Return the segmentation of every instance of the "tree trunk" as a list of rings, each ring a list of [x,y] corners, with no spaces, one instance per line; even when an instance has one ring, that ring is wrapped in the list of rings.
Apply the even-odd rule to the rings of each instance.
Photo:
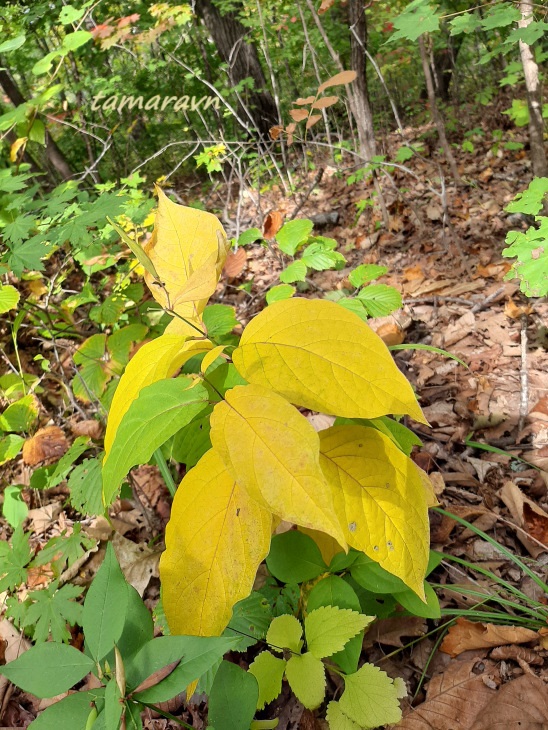
[[[448,36],[447,41],[447,46],[438,50],[433,52],[433,62],[436,84],[436,92],[439,98],[445,102],[449,102],[449,90],[453,76],[457,57],[463,41],[464,34],[460,34],[454,38]]]
[[[437,106],[433,78],[429,62],[423,33],[419,38],[419,47],[431,113],[438,132],[438,136],[453,177],[457,185],[461,182],[456,163],[446,136],[444,122]]]
[[[46,130],[46,144],[45,151],[49,163],[57,172],[63,180],[67,180],[71,178],[73,174],[69,164],[64,155],[50,135]],[[26,101],[9,71],[2,69],[0,72],[0,84],[14,106],[19,106]]]
[[[538,177],[548,176],[548,167],[544,139],[544,124],[542,114],[542,103],[539,84],[538,68],[529,45],[520,40],[519,44],[521,59],[524,71],[529,118],[530,156],[534,175]],[[521,18],[518,24],[520,28],[526,28],[533,19],[533,3],[529,0],[521,0],[520,4]]]
[[[370,159],[376,154],[376,143],[373,125],[373,117],[369,99],[366,68],[366,57],[365,50],[367,42],[367,31],[365,11],[363,0],[349,0],[348,7],[349,24],[351,35],[351,69],[357,72],[357,76],[354,86],[354,102],[359,141],[362,155]]]
[[[244,40],[250,31],[241,24],[233,12],[222,15],[212,0],[197,0],[195,5],[197,13],[204,23],[216,46],[218,52],[223,61],[227,63],[230,82],[234,85],[250,77],[254,80],[254,89],[245,93],[250,103],[249,113],[255,126],[263,136],[268,136],[269,129],[278,123],[278,115],[275,102],[267,86],[266,79],[263,72],[256,47]]]

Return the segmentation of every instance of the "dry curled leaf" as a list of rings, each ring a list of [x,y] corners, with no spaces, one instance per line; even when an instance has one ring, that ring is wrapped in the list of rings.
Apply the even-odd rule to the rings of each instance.
[[[276,141],[280,135],[283,130],[282,126],[277,125],[272,127],[269,130],[269,134],[272,140]]]
[[[283,224],[283,214],[279,211],[271,211],[266,217],[263,226],[263,236],[265,240],[270,240],[274,238],[282,226]]]
[[[318,14],[320,14],[320,15],[324,13],[332,7],[334,3],[334,0],[322,0],[320,7],[318,10]]]
[[[377,335],[384,341],[387,346],[398,345],[403,343],[405,336],[403,329],[396,322],[382,324],[376,331]]]
[[[518,319],[522,316],[531,314],[533,312],[533,308],[529,304],[523,305],[517,305],[511,297],[509,297],[508,301],[505,303],[504,310],[505,315],[511,319]]]
[[[537,665],[543,665],[544,661],[543,657],[538,654],[533,650],[526,647],[514,645],[496,647],[490,654],[490,658],[498,661],[503,660],[523,661],[528,664]]]
[[[520,644],[539,640],[537,632],[526,628],[514,626],[501,626],[470,621],[460,616],[454,625],[450,627],[441,645],[440,650],[454,657],[468,650],[474,650],[484,648],[490,648],[510,644]]]
[[[499,728],[506,730],[545,730],[548,726],[548,710],[547,691],[545,683],[535,675],[528,673],[503,685],[476,716],[476,720],[469,730],[492,730]]]
[[[38,430],[36,434],[31,438],[26,440],[22,448],[23,459],[26,464],[33,466],[55,462],[68,450],[69,444],[62,430],[57,426],[48,426]]]
[[[510,512],[517,525],[527,532],[530,537],[517,530],[517,536],[534,558],[546,551],[541,545],[548,545],[548,515],[522,492],[518,486],[510,481],[506,481],[500,492],[500,497]],[[543,544],[538,544],[535,540]]]
[[[228,253],[224,267],[224,271],[229,278],[237,278],[241,273],[245,265],[247,258],[247,253],[243,247],[239,247],[237,251]]]
[[[103,433],[103,426],[99,421],[92,419],[71,423],[70,427],[72,432],[76,436],[87,436],[95,440],[100,439]]]
[[[292,109],[289,113],[292,118],[295,122],[299,122],[307,118],[308,117],[308,113],[306,110],[302,109]]]
[[[381,619],[371,625],[364,638],[364,648],[370,647],[377,643],[401,648],[404,644],[402,638],[417,637],[423,636],[427,631],[427,626],[426,621],[422,618],[410,616]]]
[[[310,116],[305,125],[306,129],[310,129],[313,126],[321,119],[321,115],[317,114],[319,115],[314,115]]]

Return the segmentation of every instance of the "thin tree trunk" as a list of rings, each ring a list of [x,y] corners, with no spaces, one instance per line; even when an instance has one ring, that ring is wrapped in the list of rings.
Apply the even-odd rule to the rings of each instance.
[[[419,38],[419,46],[423,70],[425,78],[428,97],[430,108],[434,122],[436,126],[440,142],[451,171],[452,176],[457,184],[461,184],[461,179],[458,171],[456,162],[447,139],[445,131],[445,125],[440,112],[437,106],[433,78],[428,58],[423,34]]]
[[[254,80],[254,89],[246,93],[251,105],[250,113],[256,127],[263,136],[268,136],[268,130],[278,122],[278,111],[274,100],[268,88],[256,48],[253,44],[246,42],[246,37],[249,32],[238,19],[234,13],[222,14],[212,0],[196,0],[196,12],[203,21],[216,46],[219,55],[228,66],[230,82],[235,85],[250,77]]]
[[[542,103],[539,82],[538,68],[529,45],[520,40],[519,44],[521,59],[524,71],[529,118],[530,156],[534,175],[540,177],[548,176],[548,166],[544,141],[544,124],[542,114]],[[521,0],[520,4],[521,18],[518,24],[520,28],[525,28],[533,21],[533,3],[529,0]]]
[[[464,33],[453,38],[447,34],[447,44],[445,47],[433,52],[433,65],[435,76],[437,94],[442,101],[448,102],[450,85],[454,75],[456,60],[464,38]]]
[[[51,165],[57,172],[63,180],[67,180],[71,178],[73,174],[69,164],[64,155],[48,132],[46,130],[46,146],[45,150],[47,158]],[[9,71],[4,69],[0,71],[0,84],[14,106],[19,106],[26,101]]]

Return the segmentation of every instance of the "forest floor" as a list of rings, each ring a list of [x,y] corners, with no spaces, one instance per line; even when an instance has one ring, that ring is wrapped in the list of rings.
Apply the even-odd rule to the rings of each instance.
[[[523,298],[516,283],[503,281],[510,263],[501,256],[506,231],[528,224],[503,208],[531,179],[526,153],[505,151],[502,157],[490,154],[490,145],[479,141],[473,154],[460,152],[459,168],[468,185],[457,187],[447,180],[446,197],[449,215],[445,220],[436,166],[430,159],[408,161],[418,180],[397,169],[392,173],[397,188],[408,187],[403,196],[386,184],[385,188],[391,227],[374,229],[380,214],[369,209],[356,221],[356,202],[369,194],[367,183],[348,184],[326,160],[322,177],[297,215],[302,218],[337,212],[339,221],[316,230],[339,241],[339,249],[347,258],[349,269],[313,273],[306,297],[341,287],[350,269],[361,263],[381,264],[390,270],[381,280],[400,289],[405,306],[392,316],[369,322],[388,344],[410,343],[441,348],[460,358],[466,365],[429,350],[406,350],[395,353],[397,363],[414,385],[431,428],[407,422],[425,444],[412,457],[431,476],[441,506],[487,533],[546,580],[548,572],[548,302]],[[393,676],[403,676],[410,690],[401,727],[416,730],[485,729],[499,726],[527,729],[547,727],[548,636],[513,622],[513,608],[507,607],[507,627],[471,623],[461,618],[447,630],[446,622],[407,616],[378,620],[365,637],[363,656]],[[447,559],[434,572],[442,609],[472,610],[482,599],[468,595],[469,588],[488,596],[497,590],[496,582],[480,572],[486,570],[520,590],[526,598],[546,604],[547,595],[497,547],[445,515],[431,513],[432,548],[476,565],[476,572]],[[147,466],[133,470],[138,500],[119,503],[113,520],[118,555],[128,578],[138,584],[150,608],[158,599],[157,563],[163,530],[169,517],[169,497],[155,467]],[[264,306],[264,293],[276,282],[282,265],[273,251],[257,244],[247,247],[234,276],[224,276],[213,301],[235,305],[237,318],[243,325]],[[28,526],[39,543],[71,526],[73,515],[64,508],[66,485],[33,496]],[[277,211],[289,218],[296,205],[278,185],[261,194],[260,210],[253,197],[245,197],[240,211],[241,229],[262,225],[268,212]],[[322,730],[328,726],[286,692],[263,717],[279,717],[279,730]],[[46,704],[20,692],[9,693],[2,685],[4,727],[25,727]],[[168,709],[194,728],[206,728],[204,705],[197,696],[188,709],[175,701]],[[87,585],[102,557],[101,548],[85,556],[70,580]],[[106,539],[111,529],[103,518],[84,521],[85,530],[95,538]],[[43,408],[70,439],[87,425],[59,420],[47,402]],[[9,477],[11,484],[29,484],[29,467],[18,461]],[[152,716],[144,722],[149,730],[177,728],[172,721]],[[28,589],[44,585],[52,578],[42,569]],[[305,191],[319,173],[316,167],[299,186]],[[330,694],[335,696],[340,689],[330,677]],[[38,350],[24,353],[25,362],[31,362]],[[245,668],[253,656],[237,655]],[[469,442],[496,447],[497,452],[485,450]],[[249,292],[239,288],[251,281]]]

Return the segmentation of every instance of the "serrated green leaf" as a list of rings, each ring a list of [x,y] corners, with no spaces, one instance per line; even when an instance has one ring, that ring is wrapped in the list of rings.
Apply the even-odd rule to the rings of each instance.
[[[329,726],[329,730],[364,730],[350,719],[343,711],[340,706],[340,702],[333,701],[328,704],[326,716]]]
[[[286,664],[285,660],[276,657],[268,651],[262,651],[251,664],[248,671],[256,677],[259,689],[259,694],[257,704],[257,709],[263,709],[265,705],[271,702],[279,696],[282,690],[282,682]]]
[[[424,33],[437,31],[439,27],[439,17],[433,7],[431,7],[428,0],[416,0],[410,3],[403,13],[393,20],[393,24],[396,31],[390,37],[389,42],[402,39],[409,40],[415,42]]]
[[[273,287],[267,292],[266,296],[266,300],[267,304],[272,304],[272,303],[290,298],[294,295],[296,291],[295,287],[288,284],[281,284]]]
[[[307,268],[306,264],[301,260],[297,260],[288,265],[280,274],[279,277],[282,282],[289,284],[299,281],[305,281],[306,278]]]
[[[530,215],[535,215],[539,214],[543,207],[543,203],[545,198],[548,193],[548,177],[536,177],[531,182],[526,190],[517,194],[513,200],[506,206],[505,210],[512,213],[522,213]]]
[[[69,498],[71,505],[82,514],[95,516],[101,514],[103,510],[102,497],[102,458],[94,458],[92,459],[86,459],[80,464],[73,469],[68,480],[68,486],[70,491]]]
[[[304,622],[306,642],[309,652],[317,658],[322,659],[342,650],[347,643],[370,623],[374,620],[373,616],[366,616],[350,609],[342,609],[335,606],[323,606],[309,613]]]
[[[358,297],[372,318],[386,316],[402,307],[402,298],[400,292],[388,285],[382,284],[368,285],[358,293]]]
[[[24,628],[34,626],[33,639],[35,643],[47,641],[50,635],[54,642],[68,642],[71,638],[70,632],[67,628],[67,624],[74,625],[80,622],[82,607],[76,600],[83,593],[83,588],[69,584],[58,587],[58,581],[53,581],[47,588],[29,593],[28,599],[30,603],[20,627]]]
[[[276,651],[280,652],[285,648],[299,654],[302,646],[302,636],[303,630],[301,624],[295,616],[287,615],[283,615],[273,619],[266,635],[266,642]]]
[[[16,288],[10,285],[0,286],[0,314],[3,314],[11,310],[16,308],[20,298],[20,295]]]
[[[29,544],[30,533],[24,533],[22,527],[20,526],[14,531],[11,542],[11,546],[7,541],[0,541],[0,574],[2,577],[0,580],[0,593],[8,590],[12,590],[24,582],[27,576],[27,568],[32,556],[32,551]]]
[[[32,394],[28,394],[17,401],[8,406],[0,417],[0,430],[10,432],[28,431],[38,416],[38,408],[36,399]]]
[[[356,673],[345,677],[345,690],[339,702],[342,711],[362,728],[371,728],[399,722],[402,716],[398,698],[399,692],[395,687],[392,679],[377,667],[371,664],[364,664]]]
[[[501,252],[504,257],[515,257],[517,260],[505,278],[510,279],[517,276],[520,280],[520,289],[527,296],[534,297],[545,296],[548,292],[548,217],[536,216],[541,225],[536,229],[533,225],[524,232],[512,231],[507,234],[506,241],[508,247]]]
[[[327,249],[320,243],[311,243],[303,252],[301,261],[308,267],[315,270],[320,271],[326,270],[332,268],[342,268],[346,262],[345,256],[336,251]]]
[[[287,663],[285,671],[286,677],[292,690],[299,701],[308,709],[315,709],[324,701],[326,685],[325,672],[325,668],[320,659],[307,652],[302,655],[295,655],[291,656]]]
[[[348,278],[350,282],[355,288],[359,288],[365,284],[386,274],[388,270],[387,267],[373,264],[362,264],[357,267],[349,274]],[[412,151],[404,147],[403,149],[408,150],[413,155]]]
[[[38,554],[31,565],[35,566],[39,566],[51,563],[55,575],[59,576],[66,568],[71,566],[88,550],[95,546],[95,541],[81,533],[81,522],[75,523],[71,535],[66,535],[67,529],[58,537],[51,538],[45,546]]]
[[[313,222],[307,219],[299,219],[285,223],[276,235],[276,239],[281,250],[288,255],[294,256],[299,246],[306,241],[313,229]]]
[[[519,9],[510,3],[505,2],[494,5],[489,11],[481,20],[481,26],[486,30],[492,30],[496,28],[508,26],[519,20],[521,18]]]

